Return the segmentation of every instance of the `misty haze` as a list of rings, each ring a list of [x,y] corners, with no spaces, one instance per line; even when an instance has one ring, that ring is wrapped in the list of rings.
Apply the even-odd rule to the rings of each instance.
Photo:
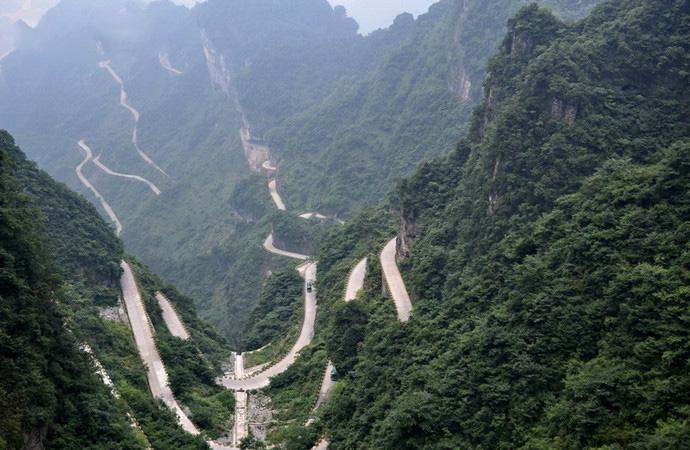
[[[430,0],[329,0],[330,4],[334,6],[341,5],[345,7],[350,15],[356,19],[360,26],[360,32],[365,34],[377,29],[388,27],[396,16],[404,12],[411,13],[415,16],[425,12],[434,1]],[[0,4],[0,16],[12,21],[22,20],[34,27],[45,12],[56,5],[60,0],[3,0]],[[193,0],[172,0],[173,3],[186,6],[190,8],[203,1]],[[0,29],[0,36],[8,34]]]
[[[448,0],[0,0],[0,449],[425,450],[682,450],[690,443],[690,10],[685,0]]]

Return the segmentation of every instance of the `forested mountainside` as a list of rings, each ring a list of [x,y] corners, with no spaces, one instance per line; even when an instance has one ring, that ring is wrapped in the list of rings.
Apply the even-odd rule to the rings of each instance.
[[[324,101],[287,119],[267,136],[279,162],[284,195],[289,203],[345,216],[363,205],[371,205],[381,200],[399,178],[410,173],[419,162],[448,152],[466,132],[473,108],[481,98],[486,63],[497,48],[505,32],[505,24],[509,17],[529,1],[513,0],[471,1],[444,0],[433,5],[427,13],[414,22],[410,15],[401,15],[389,30],[376,32],[366,39],[375,40],[386,34],[400,34],[405,37],[393,48],[382,55],[372,69],[342,80]],[[544,0],[537,3],[553,8],[563,18],[581,17],[599,0]]]
[[[144,177],[160,190],[159,196],[144,183],[111,175],[89,161],[82,170],[113,207],[124,228],[123,237],[130,250],[160,273],[185,287],[185,292],[209,300],[235,260],[224,256],[242,253],[243,248],[225,237],[232,236],[238,221],[227,207],[234,181],[246,172],[244,160],[240,147],[239,134],[240,119],[234,104],[219,94],[210,82],[203,46],[195,20],[189,11],[166,2],[156,2],[143,9],[133,4],[124,9],[122,1],[92,2],[69,0],[51,10],[27,41],[3,62],[2,97],[9,100],[0,107],[1,123],[13,132],[32,157],[52,174],[82,192],[91,200],[97,201],[77,178],[74,169],[85,157],[77,144],[82,138],[93,151],[94,156],[111,171]],[[137,128],[138,147],[166,172],[167,177],[140,157],[132,141],[135,124],[132,112],[120,105],[121,89],[112,74],[98,64],[106,61],[122,81],[127,100],[140,116]],[[263,253],[257,248],[255,267],[263,265]],[[37,92],[46,92],[46,96],[30,95]],[[181,74],[163,68],[163,63]],[[222,317],[231,316],[223,307]],[[252,280],[260,280],[261,274],[257,273]],[[90,14],[75,14],[76,9]]]
[[[40,445],[46,448],[207,448],[205,442],[182,431],[174,415],[150,394],[145,369],[138,354],[119,297],[120,262],[124,257],[122,244],[92,205],[28,161],[8,133],[1,131],[0,136],[3,201],[2,239],[3,281],[1,325],[3,358],[0,397],[5,413],[0,423],[0,437],[3,448],[22,448],[26,445]],[[174,394],[189,409],[192,420],[214,437],[226,432],[234,404],[231,394],[214,384],[214,379],[220,372],[220,362],[226,356],[224,340],[197,318],[191,301],[150,273],[144,266],[136,265],[136,271],[143,291],[144,301],[156,333],[156,340],[167,368]],[[162,322],[160,309],[152,295],[161,290],[176,306],[192,336],[191,340],[183,341],[172,336]],[[94,357],[112,380],[117,398],[98,376]],[[130,415],[139,427],[132,427]]]
[[[198,6],[198,21],[206,39],[212,43],[226,70],[223,88],[232,92],[251,126],[253,134],[258,138],[277,122],[316,103],[326,95],[341,76],[355,71],[363,64],[367,64],[367,54],[363,54],[364,39],[357,35],[357,23],[347,16],[342,8],[333,9],[325,0],[297,0],[289,2],[237,0],[233,1],[211,0]]]
[[[267,207],[259,217],[245,217],[232,200],[243,196],[243,187],[259,180],[250,177],[239,133],[242,122],[234,89],[226,84],[232,66],[209,39],[213,34],[213,24],[203,25],[207,15],[217,20],[225,17],[232,26],[233,12],[222,12],[226,2],[210,2],[201,10],[190,11],[167,2],[154,2],[144,7],[136,3],[113,0],[102,2],[67,0],[48,13],[17,50],[2,61],[0,119],[41,167],[98,203],[73,170],[85,158],[80,141],[93,151],[82,172],[108,201],[122,225],[127,248],[167,279],[172,279],[199,302],[200,310],[228,335],[237,339],[246,319],[259,296],[265,273],[282,265],[261,249],[261,243],[270,229]],[[332,48],[339,45],[340,39],[330,38],[335,23],[346,29],[353,40],[360,40],[350,19],[334,13],[324,0],[319,3],[312,16],[306,15],[280,37],[286,42],[295,41]],[[259,56],[271,48],[275,23],[262,20],[269,1],[259,2],[233,2],[234,10],[243,9],[245,3],[258,6],[248,9],[253,32],[258,37],[253,51]],[[303,31],[321,19],[324,4],[333,21],[302,38]],[[267,199],[263,194],[252,208],[261,210]],[[243,34],[233,36],[239,47]]]
[[[45,237],[38,231],[41,227],[36,218],[36,210],[16,175],[18,163],[10,152],[13,148],[11,139],[4,132],[0,137],[0,213],[2,217],[0,224],[1,293],[0,316],[0,352],[3,362],[0,366],[0,396],[3,412],[0,422],[0,448],[41,447],[47,443],[56,448],[145,448],[126,418],[126,406],[121,402],[114,402],[108,389],[97,376],[87,355],[80,351],[78,338],[68,328],[65,315],[61,311],[61,304],[70,301],[70,295],[61,281],[55,262],[51,260]],[[120,442],[118,447],[108,446],[109,441]]]
[[[322,414],[331,448],[652,449],[688,448],[690,321],[687,302],[690,297],[690,106],[689,78],[690,9],[686,0],[657,3],[640,0],[612,0],[600,5],[586,20],[566,24],[538,6],[529,6],[512,19],[498,54],[491,61],[482,104],[474,113],[470,133],[450,155],[423,165],[397,189],[391,204],[402,218],[397,252],[414,305],[412,320],[403,324],[382,320],[380,305],[378,270],[374,264],[366,293],[331,319],[328,348],[351,350],[329,355],[347,375]],[[360,258],[364,243],[377,237],[346,229],[324,244],[322,256],[332,254],[331,242],[341,249],[348,238],[359,237],[361,243],[348,254]]]
[[[64,0],[0,65],[0,125],[14,129],[50,171],[81,190],[116,224],[130,250],[161,271],[162,279],[124,252],[123,245],[95,208],[28,162],[7,132],[0,132],[0,354],[1,447],[19,448],[36,443],[47,448],[206,448],[227,431],[236,405],[235,438],[249,432],[241,447],[310,449],[319,441],[333,449],[685,449],[690,441],[690,289],[690,7],[687,1],[608,0],[593,8],[594,1],[552,0],[528,5],[521,1],[441,1],[421,18],[399,17],[392,28],[362,38],[341,8],[331,9],[324,0],[297,0],[292,9],[275,0],[212,0],[190,11],[165,2]],[[196,295],[199,308],[243,351],[227,368],[227,342],[195,315],[196,306],[165,279]],[[152,378],[140,358],[132,330],[147,329]],[[443,154],[452,145],[451,153],[422,163],[387,196],[388,188],[419,160]],[[120,299],[142,311],[129,326]],[[170,382],[164,403],[149,392]],[[300,261],[304,289],[286,255]],[[399,152],[390,174],[377,171]],[[189,418],[181,427],[172,409]],[[268,431],[265,444],[250,434]]]
[[[129,251],[196,300],[201,315],[239,344],[249,316],[259,300],[266,275],[285,266],[260,248],[267,233],[286,221],[275,215],[265,192],[265,178],[250,173],[238,130],[244,125],[255,143],[270,142],[268,157],[278,166],[279,187],[290,209],[315,210],[345,218],[364,205],[378,202],[398,178],[410,172],[419,160],[446,153],[465,132],[472,107],[480,98],[485,62],[498,45],[509,15],[527,2],[520,0],[483,1],[445,0],[417,20],[403,14],[392,27],[362,38],[342,8],[331,8],[325,0],[274,1],[264,0],[209,0],[190,11],[165,1],[142,4],[120,0],[64,0],[24,37],[17,50],[1,61],[0,84],[0,124],[14,134],[27,153],[52,175],[98,203],[73,170],[84,158],[84,143],[92,152],[81,171],[108,201],[123,228],[122,235]],[[564,17],[581,17],[597,0],[543,0]]]

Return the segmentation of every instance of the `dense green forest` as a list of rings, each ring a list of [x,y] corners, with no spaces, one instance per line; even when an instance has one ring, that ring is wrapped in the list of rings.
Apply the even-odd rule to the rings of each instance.
[[[76,142],[84,138],[102,162],[113,170],[148,178],[163,191],[157,197],[142,183],[108,175],[91,163],[84,166],[85,174],[109,202],[124,225],[123,239],[132,254],[197,302],[198,312],[235,345],[240,345],[252,309],[258,304],[266,273],[284,268],[285,260],[268,255],[260,246],[271,227],[284,229],[285,240],[310,253],[315,244],[285,218],[274,216],[263,177],[249,171],[238,133],[243,119],[247,119],[255,138],[269,138],[273,158],[278,165],[281,192],[291,212],[313,210],[347,219],[363,206],[377,203],[400,176],[410,173],[420,160],[448,152],[466,130],[472,108],[480,99],[486,61],[499,44],[508,17],[527,0],[494,0],[487,2],[443,1],[417,19],[402,14],[391,28],[363,36],[342,8],[332,8],[326,0],[278,2],[271,0],[209,0],[190,10],[165,2],[64,0],[34,29],[28,30],[17,49],[2,61],[0,123],[13,133],[30,157],[53,176],[94,200],[74,175],[74,167],[83,159]],[[126,87],[129,103],[141,114],[137,132],[140,147],[168,173],[168,178],[140,159],[132,145],[133,115],[118,103],[118,84],[98,63],[108,59]],[[565,17],[580,17],[596,0],[543,0]],[[163,54],[180,73],[173,74],[158,63]],[[463,79],[470,82],[467,96]]]
[[[38,212],[17,176],[18,167],[25,161],[17,161],[17,151],[9,134],[0,132],[0,278],[0,353],[2,360],[0,367],[0,402],[3,412],[0,422],[0,448],[19,448],[48,445],[54,448],[144,448],[144,443],[129,424],[126,405],[113,399],[108,389],[97,376],[87,355],[80,350],[78,337],[70,331],[61,305],[70,301],[69,292],[51,255],[48,241],[37,218]]]
[[[480,100],[487,61],[497,48],[505,32],[505,23],[527,0],[495,0],[476,2],[444,0],[433,5],[428,12],[414,21],[410,15],[401,15],[389,30],[375,32],[365,39],[375,41],[387,34],[397,36],[396,45],[387,46],[370,69],[342,79],[325,100],[299,114],[292,115],[278,127],[269,131],[268,138],[280,161],[283,194],[288,202],[346,217],[361,207],[378,203],[399,178],[412,172],[419,162],[448,152],[466,132],[473,108]],[[538,3],[554,8],[561,17],[582,17],[599,0],[543,0]]]
[[[211,0],[191,11],[163,2],[147,5],[65,0],[2,67],[0,121],[12,128],[51,173],[79,188],[73,168],[82,158],[74,143],[84,137],[112,168],[147,177],[162,188],[159,197],[142,184],[110,176],[90,163],[83,169],[123,218],[129,257],[96,208],[29,162],[6,131],[0,132],[0,402],[0,449],[42,443],[47,448],[200,448],[230,429],[234,395],[214,383],[230,350],[263,350],[245,356],[247,366],[277,360],[294,342],[303,318],[303,283],[290,260],[267,253],[260,245],[271,231],[279,248],[311,255],[318,261],[318,314],[314,339],[288,370],[272,379],[267,393],[272,419],[266,443],[245,441],[243,448],[308,449],[324,435],[333,449],[502,449],[547,450],[690,449],[690,66],[690,9],[687,0],[667,0],[662,6],[645,0],[441,1],[417,19],[401,14],[391,28],[360,37],[352,20],[324,0]],[[171,411],[150,396],[145,372],[119,304],[119,262],[126,257],[133,265],[175,396],[205,435],[194,437],[182,431]],[[269,198],[266,175],[248,169],[238,130],[243,122],[270,145],[288,211],[277,211]],[[398,323],[394,304],[387,296],[378,253],[397,234],[399,264],[414,305],[411,321]],[[125,81],[130,101],[141,111],[139,142],[170,173],[167,177],[141,162],[132,146],[132,116],[117,103],[119,87],[97,63],[108,57]],[[173,302],[192,338],[183,341],[169,333],[154,294],[160,290]],[[343,302],[344,284],[355,263],[367,257],[365,288],[352,302]],[[336,365],[340,379],[323,407],[313,410],[328,359]],[[118,398],[100,381],[81,344],[88,343],[113,380]],[[332,217],[304,220],[297,214],[317,210]],[[163,52],[180,71],[173,73],[158,62]]]
[[[288,334],[289,330],[300,324],[303,311],[303,303],[302,280],[292,266],[272,274],[262,292],[260,301],[250,316],[244,341],[247,350],[256,350],[278,340]]]
[[[565,24],[537,5],[524,9],[510,22],[508,34],[489,67],[484,99],[474,115],[470,132],[450,155],[422,166],[401,183],[390,203],[402,218],[403,275],[414,298],[413,320],[401,326],[389,319],[371,326],[378,315],[365,313],[376,305],[381,284],[373,283],[362,300],[367,304],[348,314],[364,328],[356,355],[330,353],[336,364],[351,368],[322,415],[333,448],[652,449],[687,448],[690,336],[689,295],[690,179],[689,68],[688,52],[690,11],[686,1],[669,1],[663,7],[641,0],[614,0],[599,6],[587,20]],[[332,348],[339,348],[341,334],[330,335]]]
[[[0,400],[16,413],[7,415],[0,434],[10,448],[21,448],[21,438],[41,441],[49,448],[207,448],[203,439],[193,437],[178,427],[176,418],[163,403],[151,398],[144,368],[126,320],[119,312],[119,262],[124,257],[122,245],[93,206],[29,162],[4,130],[1,136],[4,206],[7,216],[1,224],[8,243],[3,243],[3,271],[7,270],[7,292],[3,292],[3,332],[14,344],[3,343],[3,388]],[[220,363],[227,355],[225,341],[196,315],[194,303],[140,265],[136,265],[149,313],[157,330],[158,345],[168,368],[173,390],[183,404],[190,409],[192,419],[212,437],[227,431],[235,400],[230,393],[215,385],[214,379],[220,372]],[[167,332],[152,293],[159,290],[164,291],[177,308],[193,338],[182,344]],[[90,360],[78,347],[87,342],[114,382],[120,398],[115,400],[97,376]],[[42,345],[28,348],[22,343],[19,332],[41,333],[43,340],[26,335],[27,345]],[[131,427],[127,413],[136,418],[141,431]],[[11,288],[16,284],[29,292]]]

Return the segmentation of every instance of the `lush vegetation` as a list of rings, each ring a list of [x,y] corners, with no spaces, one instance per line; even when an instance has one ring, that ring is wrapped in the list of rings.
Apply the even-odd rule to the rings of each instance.
[[[21,193],[21,207],[9,190],[7,197],[18,215],[30,212],[31,222],[6,221],[2,227],[14,227],[14,232],[28,233],[41,251],[28,257],[47,272],[51,291],[38,290],[36,294],[42,301],[38,304],[27,301],[25,310],[9,309],[1,316],[33,333],[41,330],[32,325],[54,320],[60,328],[42,330],[43,339],[30,341],[51,349],[47,355],[38,346],[31,351],[35,359],[50,358],[51,363],[41,362],[33,372],[37,377],[42,371],[48,372],[43,380],[28,374],[31,364],[24,360],[23,345],[12,346],[12,352],[2,352],[3,366],[8,372],[2,376],[10,385],[20,379],[24,383],[0,396],[3,403],[13,401],[21,409],[23,401],[30,412],[18,426],[13,421],[17,418],[10,414],[6,423],[15,428],[3,429],[1,435],[11,448],[17,447],[17,432],[53,448],[207,448],[202,438],[194,438],[178,427],[176,417],[159,401],[153,399],[149,392],[145,369],[136,350],[129,327],[115,318],[103,319],[104,308],[118,306],[119,262],[123,257],[121,244],[93,206],[51,178],[26,159],[7,133],[2,132],[0,139],[4,164],[3,171],[16,179],[14,189]],[[112,379],[121,398],[117,401],[96,375],[89,359],[77,346],[87,342]],[[182,300],[170,294],[179,304],[185,318],[199,329],[209,329],[195,317],[189,299]],[[15,342],[21,342],[19,329],[13,328],[4,333]],[[48,389],[37,398],[20,386]],[[131,427],[127,413],[136,418],[141,431]],[[61,384],[51,389],[51,376]],[[11,400],[18,394],[22,401]],[[22,317],[18,323],[14,312]],[[218,345],[215,341],[211,347],[217,350]]]
[[[374,42],[389,34],[371,69],[343,80],[325,100],[299,114],[290,117],[268,134],[269,141],[281,160],[284,171],[281,176],[283,194],[288,202],[346,217],[363,205],[379,202],[399,178],[412,172],[419,162],[448,152],[466,131],[473,107],[480,99],[487,61],[497,48],[504,34],[506,20],[521,6],[529,2],[518,0],[497,0],[467,3],[462,1],[444,0],[432,6],[430,12],[413,21],[410,15],[401,15],[391,29],[375,33],[366,39]],[[544,0],[541,4],[557,7],[571,17],[580,16],[598,1],[568,0],[564,1]],[[395,36],[395,45],[386,42]]]
[[[690,436],[690,316],[687,301],[690,296],[690,93],[690,12],[685,1],[610,0],[580,22],[566,22],[533,4],[508,21],[508,33],[501,44],[506,18],[527,2],[503,0],[485,2],[443,1],[417,20],[402,15],[391,29],[360,38],[349,21],[321,0],[302,0],[289,7],[268,1],[211,1],[191,15],[171,6],[153,6],[133,16],[147,30],[171,29],[153,40],[121,40],[98,34],[132,86],[129,95],[142,101],[141,142],[163,161],[171,179],[144,170],[131,154],[129,121],[112,99],[117,96],[82,69],[97,64],[90,27],[77,31],[58,19],[38,31],[31,45],[10,58],[0,92],[13,108],[0,111],[51,168],[67,180],[78,157],[59,153],[91,129],[98,148],[114,148],[112,161],[151,177],[165,189],[155,199],[144,187],[88,172],[127,219],[125,237],[139,255],[200,300],[198,306],[240,348],[274,344],[254,358],[272,358],[285,349],[301,314],[301,282],[287,262],[264,252],[260,244],[272,228],[279,246],[316,255],[319,261],[317,338],[290,369],[274,379],[269,390],[278,422],[268,440],[288,448],[308,448],[325,432],[334,448],[421,449],[686,449]],[[28,376],[2,366],[0,402],[9,412],[0,422],[7,445],[19,446],[26,431],[68,448],[94,440],[106,422],[124,448],[149,445],[129,428],[123,413],[132,410],[153,448],[200,448],[206,444],[181,432],[171,413],[151,398],[126,325],[99,317],[100,307],[116,305],[121,246],[90,207],[26,163],[5,135],[6,151],[18,167],[1,160],[3,290],[2,349]],[[175,393],[199,425],[217,435],[228,423],[233,397],[213,384],[225,341],[196,318],[191,301],[139,266],[138,274]],[[397,178],[418,168],[400,183],[384,208],[362,211],[341,228],[296,218],[293,213],[273,212],[262,175],[247,175],[237,134],[242,115],[271,143],[280,167],[281,192],[289,203],[345,217],[362,206],[379,201]],[[403,274],[416,305],[411,322],[397,323],[392,303],[381,295],[380,248],[398,231],[402,240]],[[231,84],[215,91],[200,55],[193,17],[226,60]],[[162,289],[177,306],[193,337],[183,342],[167,333],[152,293]],[[333,360],[343,378],[313,425],[305,427],[327,359]],[[123,400],[112,402],[74,343],[87,340],[114,379]],[[348,271],[363,256],[369,259],[364,293],[346,305],[341,299]],[[184,77],[152,71],[158,50],[184,42],[171,56],[187,62]],[[52,73],[67,87],[50,98],[55,108],[19,100],[43,85]],[[560,17],[575,18],[590,10],[594,1],[548,0]],[[31,410],[11,396],[16,391],[41,407]],[[98,405],[99,413],[86,417],[81,403]],[[77,435],[75,422],[89,420],[87,433]],[[418,166],[418,162],[445,152],[459,141],[451,153]],[[65,16],[79,1],[65,2]],[[262,447],[248,438],[243,447]]]
[[[37,218],[38,211],[17,177],[17,171],[19,152],[8,133],[0,132],[0,284],[0,357],[0,402],[3,412],[0,422],[0,448],[22,448],[26,445],[48,445],[55,448],[143,448],[145,442],[138,437],[127,420],[125,403],[114,400],[95,372],[88,357],[80,350],[77,337],[67,328],[61,306],[69,297],[48,249],[48,243]]]
[[[233,210],[248,221],[257,221],[262,218],[267,216],[276,209],[267,190],[267,180],[265,175],[256,173],[240,180],[234,188],[231,196],[230,203]]]
[[[402,213],[404,243],[412,249],[403,271],[416,305],[412,321],[402,325],[389,319],[373,327],[364,324],[363,313],[351,312],[367,329],[351,370],[325,411],[324,420],[333,448],[657,449],[686,447],[690,433],[688,425],[689,283],[690,156],[688,30],[689,12],[685,1],[668,2],[664,8],[639,0],[607,1],[586,20],[568,25],[538,7],[527,8],[509,23],[509,33],[492,63],[484,101],[475,114],[470,133],[451,155],[423,166],[397,190],[394,202]],[[361,301],[374,302],[379,288],[373,285]],[[342,362],[352,361],[352,355],[342,355]]]
[[[352,19],[345,17],[341,8],[334,10],[325,0],[296,0],[289,3],[263,0],[236,0],[232,1],[210,0],[197,9],[198,22],[224,56],[234,79],[232,87],[243,110],[252,126],[255,135],[260,136],[270,127],[320,100],[329,93],[335,81],[352,70],[351,64],[365,59],[358,52],[362,39],[356,33],[357,25]]]
[[[268,279],[262,291],[260,301],[250,315],[245,333],[244,345],[246,350],[252,351],[276,342],[288,334],[293,329],[301,327],[304,300],[303,295],[303,281],[294,268],[288,267],[272,274]]]
[[[83,171],[109,201],[124,224],[123,238],[130,252],[195,300],[200,314],[238,347],[249,316],[258,302],[266,274],[283,266],[284,260],[271,257],[260,248],[272,208],[261,176],[249,174],[238,132],[244,115],[257,139],[269,134],[279,169],[281,192],[290,208],[311,209],[345,218],[362,205],[377,202],[399,177],[411,171],[419,160],[446,152],[465,131],[472,105],[479,100],[485,61],[497,45],[508,15],[526,0],[478,2],[465,11],[457,0],[445,0],[417,20],[403,14],[392,28],[363,37],[356,33],[356,24],[339,8],[331,8],[326,0],[300,0],[284,4],[271,0],[210,0],[191,11],[166,2],[151,2],[145,6],[122,0],[66,0],[61,2],[4,62],[0,84],[0,123],[12,131],[29,155],[54,176],[93,199],[73,173],[82,157],[76,143],[84,138],[104,164],[117,171],[144,176],[162,189],[157,197],[142,183],[107,175],[90,163]],[[108,59],[124,82],[130,102],[141,114],[138,130],[140,145],[170,176],[166,177],[142,161],[131,144],[132,115],[118,104],[118,85],[98,63]],[[471,98],[466,101],[448,94],[448,87],[457,85],[461,68],[472,80]],[[594,0],[544,0],[572,16],[587,9]],[[182,74],[174,75],[160,66],[158,56],[164,53]],[[288,236],[297,246],[312,251],[303,236]],[[297,229],[281,218],[276,225],[288,225],[287,234]]]
[[[178,293],[174,287],[165,283],[142,265],[135,265],[135,269],[146,309],[156,332],[155,337],[157,345],[169,376],[170,386],[177,400],[191,411],[190,419],[211,438],[216,438],[230,429],[234,412],[234,397],[233,393],[215,383],[215,378],[221,375],[221,362],[229,357],[227,343],[207,324],[197,318],[192,300]],[[187,340],[180,339],[170,333],[163,319],[161,310],[155,297],[157,291],[163,292],[174,306],[191,337]]]
[[[271,396],[274,412],[274,423],[267,439],[268,444],[280,444],[282,448],[290,449],[311,448],[319,437],[317,427],[308,427],[304,425],[307,421],[317,400],[319,387],[326,367],[327,359],[325,348],[322,342],[317,341],[301,352],[300,356],[290,369],[272,379],[271,385],[267,393]]]
[[[335,220],[331,219],[321,219],[314,217],[307,219],[296,216],[294,213],[290,212],[276,210],[270,216],[270,220],[275,246],[281,249],[307,255],[312,255],[319,246],[324,236],[330,228],[339,226]]]

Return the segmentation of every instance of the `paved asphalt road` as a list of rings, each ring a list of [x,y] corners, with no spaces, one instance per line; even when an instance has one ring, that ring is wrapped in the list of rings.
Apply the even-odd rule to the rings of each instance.
[[[316,316],[316,293],[313,289],[311,293],[306,291],[306,280],[315,280],[317,267],[315,263],[307,263],[305,273],[305,287],[304,292],[305,298],[304,319],[301,332],[297,341],[286,356],[277,363],[266,370],[253,377],[247,378],[240,380],[223,377],[219,383],[231,390],[254,390],[267,387],[270,383],[270,378],[275,376],[287,370],[294,362],[299,352],[305,347],[310,344],[313,338],[314,328]]]
[[[397,238],[393,238],[384,248],[381,254],[380,259],[387,285],[395,303],[399,320],[403,322],[409,320],[412,308],[412,304],[396,262],[396,246]]]
[[[166,296],[160,292],[156,292],[155,296],[162,311],[163,318],[166,325],[171,334],[184,340],[189,339],[189,335],[177,313],[177,312]]]
[[[162,399],[167,406],[177,414],[179,422],[183,429],[191,434],[198,435],[198,430],[177,403],[168,384],[168,375],[154,341],[153,332],[133,273],[127,262],[122,261],[121,266],[123,270],[121,281],[122,291],[131,327],[140,356],[148,369],[147,375],[150,389],[154,397]]]

